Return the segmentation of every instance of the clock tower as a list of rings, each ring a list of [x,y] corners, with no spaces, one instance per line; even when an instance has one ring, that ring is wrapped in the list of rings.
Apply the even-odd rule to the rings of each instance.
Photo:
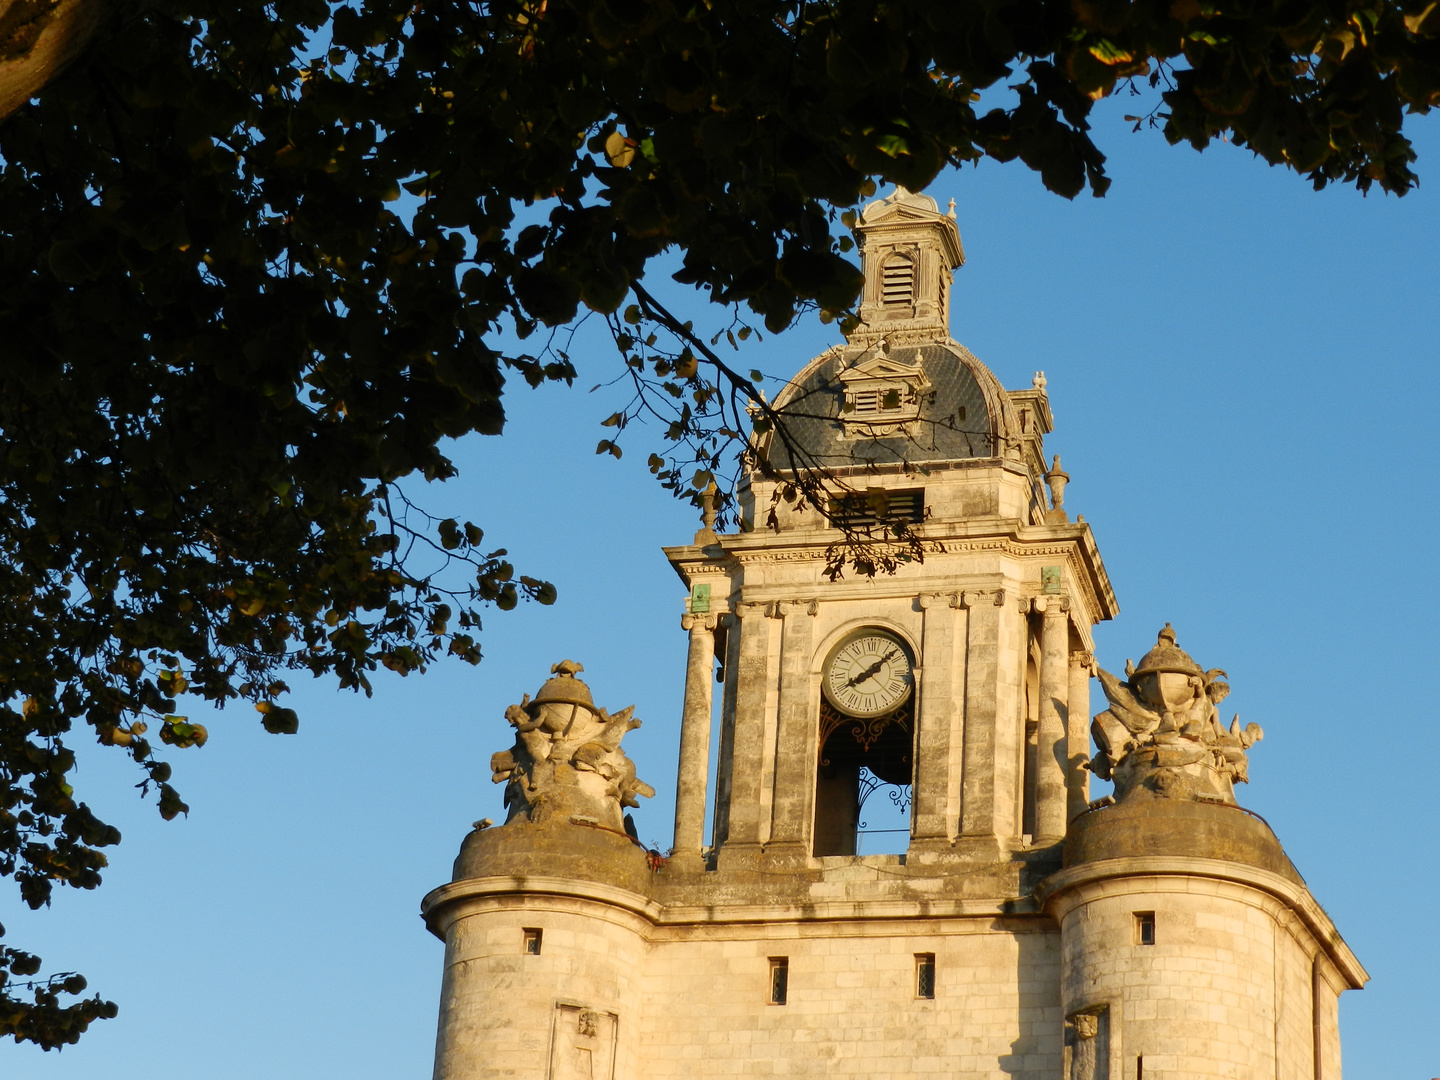
[[[950,278],[965,258],[953,212],[942,213],[930,197],[901,190],[867,207],[856,227],[867,281],[860,324],[847,340],[808,363],[775,400],[776,426],[757,447],[774,471],[752,473],[740,494],[746,529],[666,552],[692,593],[686,622],[693,641],[686,702],[674,858],[721,868],[805,866],[817,858],[862,855],[887,844],[862,829],[861,806],[880,784],[894,787],[890,802],[910,809],[902,853],[908,867],[967,864],[1020,878],[1054,857],[1069,818],[1086,807],[1091,628],[1118,609],[1090,527],[1063,509],[1063,471],[1046,463],[1043,440],[1053,423],[1042,373],[1024,390],[1006,391],[987,366],[949,336]],[[832,576],[846,539],[842,524],[899,564],[896,572]],[[787,479],[822,469],[839,489],[825,512],[784,496]],[[712,799],[708,655],[717,648],[723,689]],[[704,834],[705,800],[714,803],[710,844]]]
[[[927,196],[900,190],[867,206],[857,225],[866,279],[858,327],[788,382],[738,496],[744,527],[718,536],[708,519],[691,543],[664,550],[687,590],[680,624],[688,638],[672,852],[641,848],[624,813],[653,792],[620,745],[641,720],[598,705],[571,659],[505,713],[515,740],[490,758],[494,782],[504,785],[504,824],[482,819],[464,841],[450,881],[424,898],[423,917],[447,947],[434,1080],[680,1080],[774,1076],[951,1080],[1340,1080],[1338,996],[1368,978],[1264,822],[1235,803],[1260,726],[1220,723],[1225,672],[1196,663],[1168,624],[1123,679],[1096,666],[1091,628],[1119,610],[1089,524],[1065,508],[1066,474],[1042,444],[1053,423],[1044,375],[1013,391],[948,333],[951,275],[964,258],[955,218]],[[809,476],[826,476],[827,502],[786,497]],[[1092,674],[1110,706],[1091,719]],[[883,572],[856,573],[855,553]],[[1092,800],[1090,778],[1115,785]]]

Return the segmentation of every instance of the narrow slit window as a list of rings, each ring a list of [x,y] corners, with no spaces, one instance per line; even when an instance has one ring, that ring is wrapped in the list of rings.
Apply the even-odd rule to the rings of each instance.
[[[1152,946],[1156,943],[1155,920],[1155,912],[1135,912],[1135,928],[1136,944],[1144,946]]]
[[[788,996],[788,957],[770,957],[769,962],[770,967],[769,994],[769,1003],[775,1005],[786,1005]]]
[[[1136,1060],[1136,1080],[1143,1080],[1143,1055],[1139,1055]]]
[[[523,928],[523,953],[527,955],[541,955],[543,931],[539,928]]]
[[[935,999],[935,957],[933,953],[916,954],[916,997],[920,999]]]

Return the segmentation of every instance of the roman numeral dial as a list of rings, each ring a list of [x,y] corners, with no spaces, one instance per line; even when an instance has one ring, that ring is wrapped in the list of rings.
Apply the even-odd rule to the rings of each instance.
[[[892,711],[909,696],[913,683],[913,672],[908,650],[898,638],[880,630],[862,630],[842,641],[831,655],[824,669],[823,690],[831,705],[847,715],[859,717],[874,717]]]

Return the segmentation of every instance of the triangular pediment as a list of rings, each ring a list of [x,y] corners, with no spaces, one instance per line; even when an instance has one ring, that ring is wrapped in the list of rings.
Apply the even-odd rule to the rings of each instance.
[[[928,223],[936,221],[940,216],[937,212],[903,204],[897,204],[886,208],[874,215],[866,217],[865,224],[870,225],[899,221]]]
[[[850,383],[864,380],[891,380],[908,382],[914,384],[922,384],[926,381],[923,369],[919,364],[906,364],[879,350],[878,345],[873,356],[863,357],[857,364],[840,372],[838,377],[842,383]]]
[[[862,222],[868,225],[898,217],[918,221],[933,221],[940,217],[938,205],[930,196],[910,191],[898,186],[891,194],[866,206],[861,216]]]

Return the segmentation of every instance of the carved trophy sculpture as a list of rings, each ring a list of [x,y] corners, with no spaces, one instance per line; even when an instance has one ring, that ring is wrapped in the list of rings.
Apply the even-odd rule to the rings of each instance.
[[[642,725],[630,706],[613,716],[595,706],[587,684],[575,677],[584,666],[566,659],[551,667],[552,676],[531,700],[527,693],[520,704],[508,707],[504,716],[516,730],[515,747],[491,756],[492,781],[505,784],[506,824],[521,818],[536,823],[549,819],[567,821],[573,816],[588,818],[616,831],[623,828],[622,807],[638,807],[637,796],[654,797],[654,788],[637,779],[634,764],[619,746],[625,733]]]
[[[1127,660],[1125,682],[1103,669],[1097,673],[1111,708],[1095,716],[1090,730],[1099,750],[1088,765],[1098,778],[1115,781],[1114,799],[1119,803],[1133,797],[1161,797],[1235,804],[1233,783],[1248,781],[1246,750],[1264,736],[1259,725],[1252,723],[1241,730],[1237,714],[1227,731],[1220,725],[1217,705],[1230,693],[1223,669],[1204,671],[1176,643],[1176,635],[1168,622],[1137,668]]]

